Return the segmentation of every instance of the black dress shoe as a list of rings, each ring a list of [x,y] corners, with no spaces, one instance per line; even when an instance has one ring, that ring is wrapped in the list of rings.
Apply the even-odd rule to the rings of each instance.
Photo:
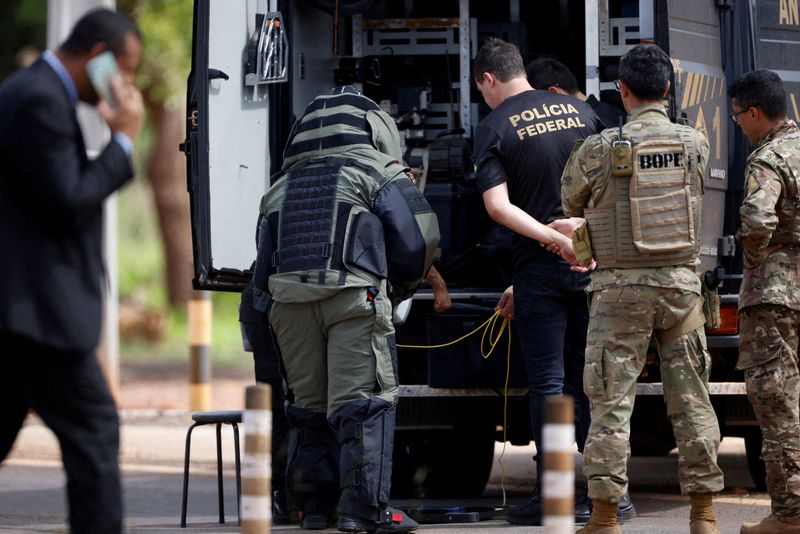
[[[535,493],[529,502],[523,505],[511,506],[506,509],[506,520],[510,523],[516,525],[529,525],[540,526],[542,521],[542,499],[541,494]]]

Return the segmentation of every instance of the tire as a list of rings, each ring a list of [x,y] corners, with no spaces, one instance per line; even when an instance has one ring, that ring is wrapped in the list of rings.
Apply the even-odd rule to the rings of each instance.
[[[766,479],[766,470],[764,462],[760,458],[762,446],[762,435],[759,427],[752,427],[746,432],[744,437],[745,441],[746,455],[748,467],[750,473],[756,489],[763,492],[767,490]]]
[[[461,498],[476,497],[482,494],[490,475],[494,453],[494,428],[470,430],[459,425],[454,429],[418,430],[396,430],[393,457],[392,498]]]

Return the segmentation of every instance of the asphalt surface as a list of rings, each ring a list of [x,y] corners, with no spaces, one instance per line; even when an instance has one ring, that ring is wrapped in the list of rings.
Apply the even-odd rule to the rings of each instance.
[[[212,427],[198,427],[193,435],[187,530],[179,528],[182,486],[184,438],[191,419],[186,412],[162,413],[134,411],[123,414],[121,461],[124,476],[125,532],[183,533],[187,532],[222,533],[237,532],[232,439],[230,428],[223,428],[223,455],[225,459],[225,525],[218,524],[214,431]],[[57,443],[52,433],[31,415],[20,434],[12,454],[0,468],[0,533],[67,532],[63,474]],[[688,533],[689,502],[678,494],[677,457],[674,451],[668,457],[633,457],[629,467],[632,497],[639,516],[623,526],[623,533]],[[756,521],[769,513],[769,499],[763,494],[749,492],[753,482],[747,472],[743,440],[728,437],[723,442],[719,460],[726,475],[726,491],[714,502],[723,534],[738,533],[742,521]],[[489,485],[481,498],[467,501],[397,501],[396,505],[465,505],[491,508],[503,506],[503,487],[508,505],[527,501],[533,485],[534,469],[532,460],[533,447],[506,447],[502,470],[498,461],[503,447],[497,443],[494,465]],[[516,527],[504,522],[501,515],[496,519],[467,524],[423,525],[420,531],[427,534],[484,533],[530,533],[547,532],[543,527]],[[272,532],[300,531],[297,526],[273,526]],[[580,455],[576,454],[576,476],[580,477]]]

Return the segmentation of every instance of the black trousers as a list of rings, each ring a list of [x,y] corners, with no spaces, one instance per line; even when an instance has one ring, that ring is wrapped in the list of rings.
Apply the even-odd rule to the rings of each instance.
[[[5,331],[0,331],[0,463],[7,457],[29,410],[35,411],[58,438],[61,448],[63,464],[66,471],[70,529],[73,534],[100,534],[121,532],[122,518],[122,503],[120,474],[118,461],[119,439],[119,421],[116,407],[93,351],[71,352],[54,349]]]
[[[285,411],[285,397],[282,378],[280,372],[280,357],[277,352],[269,326],[265,324],[242,323],[253,350],[255,378],[257,382],[271,385],[272,409],[272,466],[273,488],[277,490],[285,490],[286,471],[288,448],[288,421]]]

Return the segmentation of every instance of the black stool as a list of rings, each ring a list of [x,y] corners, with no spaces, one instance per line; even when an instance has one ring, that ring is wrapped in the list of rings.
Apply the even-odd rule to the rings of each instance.
[[[186,523],[190,456],[191,436],[194,427],[210,424],[216,424],[217,471],[218,481],[219,523],[224,523],[223,484],[222,467],[221,424],[229,424],[233,427],[235,451],[235,463],[236,479],[238,524],[241,524],[240,506],[241,482],[240,457],[238,424],[242,422],[242,411],[210,411],[192,413],[193,424],[187,430],[185,454],[181,524],[181,528],[186,528]]]

